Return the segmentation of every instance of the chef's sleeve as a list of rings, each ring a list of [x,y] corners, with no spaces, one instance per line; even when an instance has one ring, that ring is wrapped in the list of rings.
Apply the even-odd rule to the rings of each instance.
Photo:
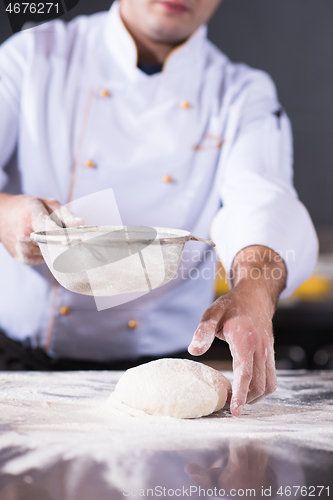
[[[17,143],[21,105],[22,84],[27,61],[26,41],[28,43],[31,35],[20,33],[11,38],[0,46],[0,192],[4,189],[8,179],[4,168],[14,151]]]
[[[288,117],[278,101],[274,84],[266,73],[258,71],[242,88],[232,104],[230,111],[230,127],[226,132],[225,141],[228,152],[220,166],[222,174],[219,185],[222,207],[213,220],[211,228],[211,236],[217,245],[217,251],[224,267],[230,273],[233,261],[238,252],[247,247],[254,245],[261,245],[269,248],[281,255],[287,268],[287,284],[280,298],[286,298],[304,281],[310,276],[315,266],[318,254],[318,242],[315,230],[308,212],[299,199],[293,185],[293,151],[291,126]]]

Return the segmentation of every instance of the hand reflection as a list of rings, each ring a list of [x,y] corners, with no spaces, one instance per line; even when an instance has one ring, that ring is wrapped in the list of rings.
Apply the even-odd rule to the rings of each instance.
[[[229,451],[225,453],[215,460],[207,470],[198,464],[194,463],[190,463],[185,467],[185,471],[195,484],[197,486],[206,489],[222,488],[227,491],[234,489],[254,489],[260,492],[262,487],[273,486],[276,481],[276,476],[268,464],[269,456],[269,449],[263,447],[260,443],[251,441],[244,443],[240,443],[236,441],[229,444]]]

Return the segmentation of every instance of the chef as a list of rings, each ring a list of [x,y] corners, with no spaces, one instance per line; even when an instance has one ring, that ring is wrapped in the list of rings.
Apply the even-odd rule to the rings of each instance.
[[[25,367],[40,369],[72,369],[86,367],[117,367],[126,362],[134,365],[145,359],[183,354],[186,349],[194,356],[199,356],[208,350],[215,337],[227,341],[233,358],[234,379],[231,406],[232,415],[239,416],[245,403],[253,403],[272,392],[276,387],[272,326],[272,318],[278,299],[289,296],[313,271],[317,253],[317,239],[308,213],[298,198],[292,184],[292,144],[290,123],[278,100],[274,85],[268,75],[243,64],[234,64],[207,39],[207,23],[221,0],[121,0],[113,3],[109,12],[79,17],[67,24],[58,19],[13,36],[0,49],[0,261],[0,326],[4,333],[1,342],[2,351],[16,351],[12,357],[26,359]],[[50,213],[70,201],[108,189],[112,189],[124,225],[139,225],[186,229],[196,235],[211,238],[216,242],[218,255],[228,273],[232,291],[214,302],[214,259],[202,243],[189,244],[181,272],[169,283],[130,303],[98,312],[93,298],[72,293],[58,285],[44,264],[38,248],[28,237]],[[70,226],[79,223],[69,212],[64,223]]]

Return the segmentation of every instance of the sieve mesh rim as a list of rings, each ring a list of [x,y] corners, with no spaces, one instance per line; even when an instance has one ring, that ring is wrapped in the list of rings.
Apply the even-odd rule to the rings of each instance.
[[[70,238],[70,242],[74,242],[75,240],[80,241],[83,235],[91,234],[100,235],[114,231],[124,229],[124,227],[128,227],[132,230],[137,230],[138,234],[145,226],[85,226],[78,228],[61,228],[53,230],[33,232],[30,236],[32,240],[40,244],[59,244],[63,245],[69,243],[68,239]],[[165,243],[167,244],[176,243],[180,244],[185,243],[192,238],[192,234],[188,231],[180,229],[175,229],[151,226],[157,231],[157,238],[151,243]],[[136,242],[145,241],[145,238],[134,238],[130,237],[132,242]]]

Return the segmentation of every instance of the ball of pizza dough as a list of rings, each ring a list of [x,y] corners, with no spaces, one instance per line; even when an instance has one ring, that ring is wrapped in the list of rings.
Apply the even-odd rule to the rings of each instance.
[[[231,386],[229,380],[218,371],[201,363],[184,359],[159,359],[127,370],[121,377],[111,397],[115,403],[119,402],[126,407],[142,411],[150,415],[167,416],[178,418],[196,418],[210,414],[223,408],[226,402],[228,390]]]

